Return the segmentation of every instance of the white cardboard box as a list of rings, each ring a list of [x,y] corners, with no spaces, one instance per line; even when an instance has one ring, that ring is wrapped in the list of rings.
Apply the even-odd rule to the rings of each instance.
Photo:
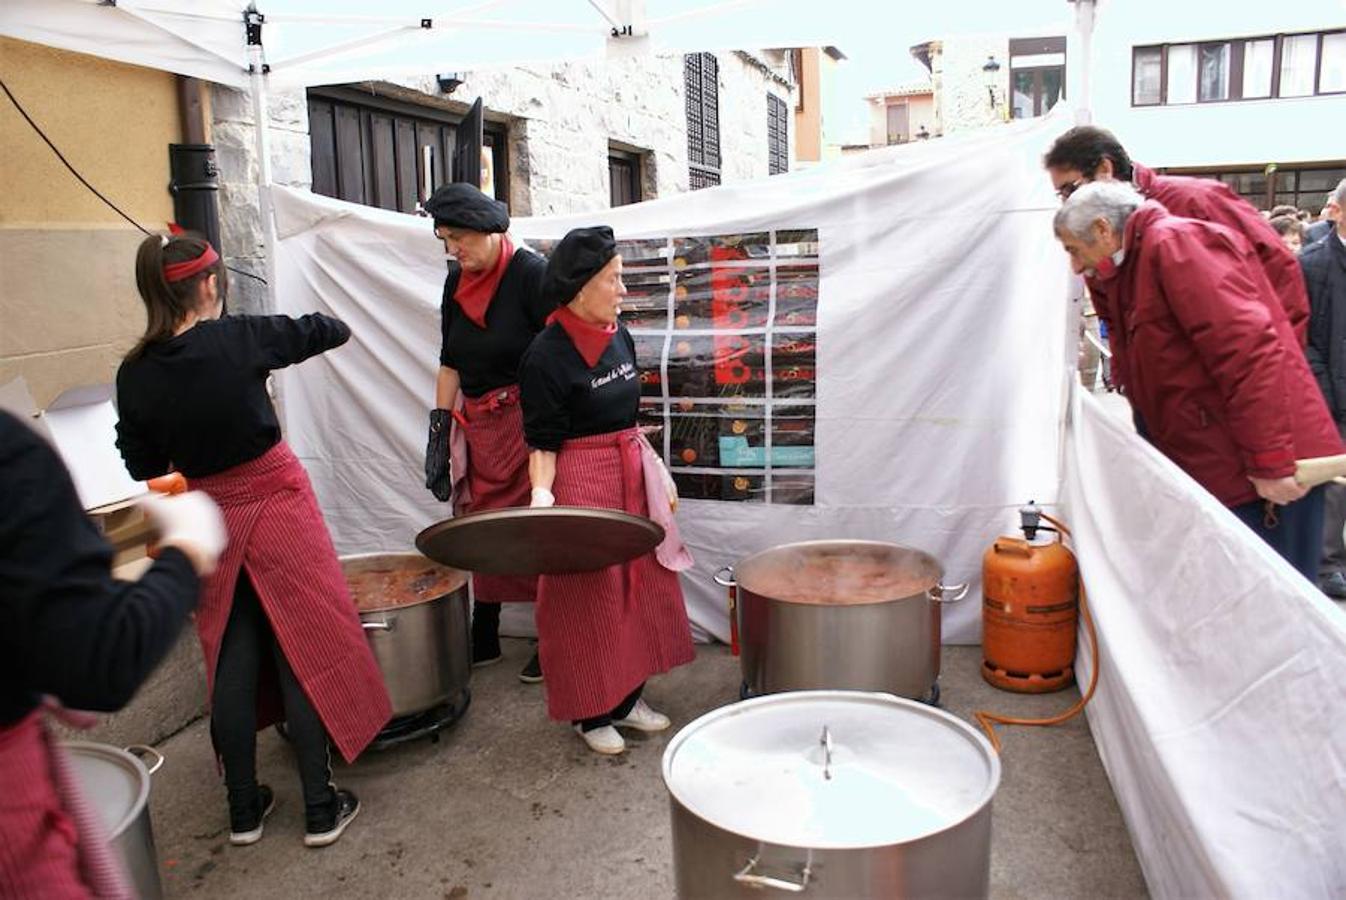
[[[134,480],[127,471],[115,444],[117,414],[112,403],[113,385],[95,385],[72,388],[62,393],[46,410],[39,412],[24,381],[21,377],[0,387],[0,407],[24,420],[55,447],[69,471],[84,509],[93,512],[137,498],[147,492],[146,483]]]

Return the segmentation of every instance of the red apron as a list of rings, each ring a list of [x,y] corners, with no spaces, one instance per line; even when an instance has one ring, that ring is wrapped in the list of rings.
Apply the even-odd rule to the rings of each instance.
[[[467,462],[465,477],[468,485],[467,499],[456,505],[456,515],[486,510],[529,506],[531,489],[528,473],[528,452],[524,442],[518,386],[512,386],[493,390],[479,398],[464,398],[463,419],[455,422],[466,440]],[[476,602],[496,603],[509,602],[532,602],[536,600],[537,580],[535,576],[496,576],[472,574],[473,597]]]
[[[591,572],[540,576],[536,616],[541,664],[545,673],[549,717],[555,720],[568,721],[604,715],[620,703],[636,686],[653,676],[694,660],[694,648],[678,575],[659,564],[653,551],[632,561]],[[641,460],[641,438],[636,428],[566,441],[557,456],[553,491],[558,505],[618,509],[644,516],[649,514]]]
[[[88,898],[131,898],[121,867],[110,847],[97,812],[82,801],[71,764],[44,725],[40,708],[16,723],[0,729],[0,897],[69,900]]]
[[[354,759],[391,718],[391,706],[380,671],[373,657],[306,472],[283,441],[258,458],[215,475],[192,479],[192,487],[207,492],[221,508],[230,539],[214,574],[206,579],[196,621],[207,669],[208,687],[212,692],[216,665],[240,570],[245,566],[282,652],[336,747],[348,763]],[[276,684],[264,681],[259,687],[257,728],[261,729],[283,717]]]

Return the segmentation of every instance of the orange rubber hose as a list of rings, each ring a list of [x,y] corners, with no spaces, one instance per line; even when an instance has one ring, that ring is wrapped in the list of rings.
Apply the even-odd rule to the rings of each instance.
[[[1043,727],[1060,724],[1070,720],[1083,711],[1095,692],[1100,664],[1097,638],[1094,624],[1088,608],[1082,573],[1079,577],[1079,605],[1091,649],[1092,660],[1090,680],[1086,691],[1072,707],[1061,714],[1047,718],[1035,719],[1004,716],[985,710],[975,712],[974,716],[986,734],[997,753],[1001,752],[1001,744],[993,724]],[[1070,531],[1062,522],[1045,513],[1041,513],[1041,518],[1049,522],[1057,528],[1060,535],[1070,536]]]

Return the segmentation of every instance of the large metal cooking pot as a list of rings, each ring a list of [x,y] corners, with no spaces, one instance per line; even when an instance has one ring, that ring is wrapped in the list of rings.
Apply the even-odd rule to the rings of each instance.
[[[151,777],[163,764],[164,757],[151,747],[135,745],[124,750],[99,743],[72,741],[61,744],[71,763],[86,803],[99,814],[112,849],[122,861],[130,884],[139,900],[160,900],[163,895],[148,806]],[[154,760],[148,768],[134,753],[144,753]]]
[[[963,598],[968,585],[944,586],[939,561],[923,551],[882,541],[830,540],[786,544],[755,554],[734,567],[725,567],[714,577],[718,583],[737,590],[737,620],[745,695],[809,689],[844,689],[886,692],[909,698],[937,701],[941,635],[941,604]]]
[[[971,727],[947,713],[913,701],[880,694],[843,691],[801,691],[758,698],[720,708],[688,724],[671,741],[663,757],[663,775],[670,799],[677,894],[685,900],[759,899],[780,890],[820,898],[974,898],[988,895],[992,802],[1000,777],[999,760],[987,741]]]
[[[340,560],[368,639],[392,703],[394,717],[416,714],[462,697],[468,689],[471,667],[468,582],[466,573],[435,564],[419,554],[368,554],[344,557]]]

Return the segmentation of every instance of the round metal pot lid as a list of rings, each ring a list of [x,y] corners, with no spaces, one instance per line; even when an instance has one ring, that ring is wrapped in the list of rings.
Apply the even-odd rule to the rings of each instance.
[[[517,508],[482,511],[456,517],[426,528],[416,538],[416,547],[431,560],[461,570],[492,575],[532,575],[592,571],[634,559],[655,549],[664,537],[664,529],[650,519],[617,510],[581,507]]]
[[[673,738],[663,757],[664,780],[673,797],[691,812],[721,829],[761,842],[812,849],[851,849],[899,844],[930,836],[967,820],[992,800],[1000,778],[1000,762],[987,741],[966,723],[943,711],[886,694],[842,691],[800,691],[766,696],[720,708],[688,724]]]
[[[147,804],[150,787],[150,776],[144,765],[132,754],[116,747],[90,742],[64,742],[61,746],[67,754],[85,801],[96,810],[109,838],[114,840],[131,824]]]

